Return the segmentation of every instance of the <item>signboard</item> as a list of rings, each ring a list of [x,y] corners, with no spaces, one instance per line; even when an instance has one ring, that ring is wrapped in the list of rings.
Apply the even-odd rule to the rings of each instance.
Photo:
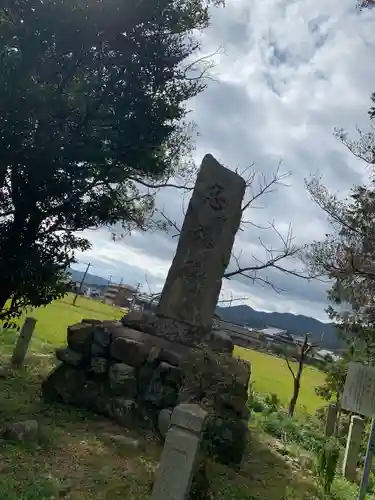
[[[342,409],[368,417],[375,417],[375,367],[363,365],[364,364],[351,362],[349,365],[341,403]]]

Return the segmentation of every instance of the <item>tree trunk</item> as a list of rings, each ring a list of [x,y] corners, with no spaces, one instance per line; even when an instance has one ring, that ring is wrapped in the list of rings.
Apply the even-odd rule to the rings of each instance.
[[[298,399],[300,388],[300,384],[298,380],[296,379],[294,382],[293,394],[289,404],[288,415],[289,417],[293,417],[295,411],[295,407]]]
[[[293,394],[289,404],[288,416],[293,417],[300,390],[300,386],[301,378],[303,370],[304,356],[303,357],[302,354],[300,359],[297,373],[294,379],[293,392]]]

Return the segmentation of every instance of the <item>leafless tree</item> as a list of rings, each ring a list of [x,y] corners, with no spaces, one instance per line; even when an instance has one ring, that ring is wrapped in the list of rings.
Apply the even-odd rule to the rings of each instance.
[[[295,344],[298,352],[297,356],[298,366],[296,372],[293,368],[287,355],[284,356],[289,370],[292,375],[293,379],[293,391],[291,399],[289,404],[288,413],[289,417],[293,417],[298,399],[300,391],[301,385],[301,379],[307,355],[313,347],[313,345],[309,343],[309,337],[306,333],[303,343],[299,344]]]
[[[278,245],[267,245],[262,237],[258,236],[258,242],[263,251],[263,257],[253,254],[252,256],[232,253],[232,260],[223,278],[230,280],[237,276],[241,276],[253,282],[265,286],[269,286],[278,293],[283,290],[274,284],[272,280],[266,275],[267,270],[273,269],[288,275],[308,280],[321,279],[322,274],[305,265],[304,258],[308,245],[297,245],[290,225],[284,234],[278,229],[275,221],[271,221],[265,225],[256,224],[252,219],[251,212],[266,207],[262,203],[268,196],[274,195],[279,187],[288,187],[286,182],[291,173],[281,172],[281,162],[274,173],[270,176],[259,174],[255,171],[254,164],[242,171],[236,171],[246,180],[246,192],[242,208],[242,218],[240,226],[240,232],[246,231],[253,227],[261,233],[271,231],[277,237]],[[160,209],[159,214],[165,226],[172,234],[172,238],[178,237],[181,230],[177,222],[171,219],[164,210]],[[189,193],[194,187],[191,178],[188,183],[183,186],[183,190]],[[248,264],[244,263],[245,260],[252,263]]]

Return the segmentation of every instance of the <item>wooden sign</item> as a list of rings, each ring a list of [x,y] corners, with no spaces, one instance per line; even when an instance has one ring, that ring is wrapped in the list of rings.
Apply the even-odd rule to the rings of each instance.
[[[341,403],[342,408],[348,411],[369,417],[375,417],[375,367],[363,365],[364,364],[351,362],[349,365]]]

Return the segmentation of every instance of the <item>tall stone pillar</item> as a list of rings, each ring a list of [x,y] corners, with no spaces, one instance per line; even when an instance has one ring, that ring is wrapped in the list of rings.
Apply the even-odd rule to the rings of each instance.
[[[211,329],[213,317],[221,289],[223,275],[229,263],[234,240],[240,224],[242,215],[241,206],[246,187],[245,181],[241,176],[218,163],[212,155],[207,154],[203,160],[186,214],[179,239],[176,253],[166,279],[157,311],[157,315],[194,325],[208,331]]]

